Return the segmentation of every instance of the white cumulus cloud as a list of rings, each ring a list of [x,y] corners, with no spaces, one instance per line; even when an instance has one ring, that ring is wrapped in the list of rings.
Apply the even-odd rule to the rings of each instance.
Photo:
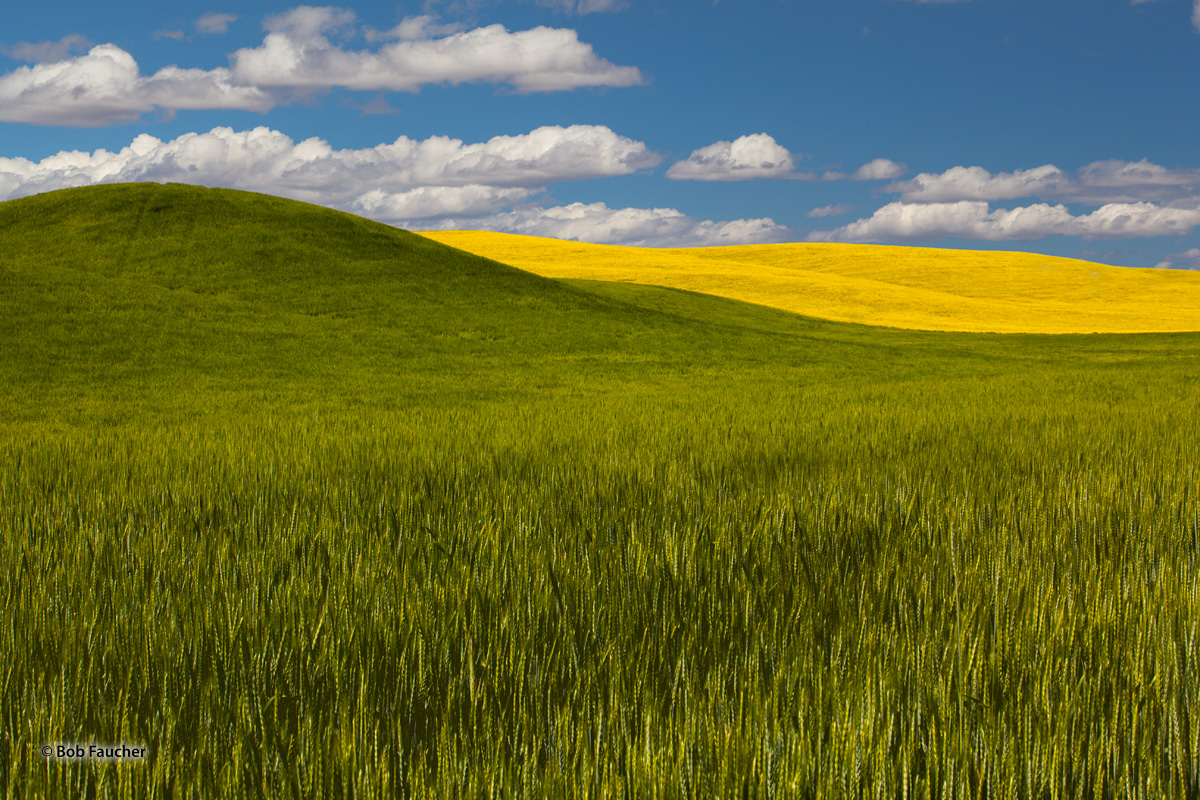
[[[1063,193],[1065,197],[1082,201],[1110,202],[1148,200],[1168,200],[1193,194],[1200,190],[1200,169],[1169,169],[1144,159],[1137,162],[1126,162],[1117,160],[1097,161],[1082,167]]]
[[[376,220],[393,221],[413,221],[449,217],[478,217],[494,213],[498,209],[524,200],[537,191],[520,187],[502,187],[478,184],[470,184],[463,186],[425,186],[398,192],[388,192],[381,189],[369,190],[353,200],[347,208],[353,212]]]
[[[811,181],[860,180],[893,180],[908,171],[906,165],[883,158],[877,158],[865,164],[851,175],[836,171],[828,170],[820,173],[796,171],[797,156],[791,153],[767,133],[745,135],[733,141],[720,141],[693,151],[687,159],[675,162],[665,174],[672,180],[733,181],[755,179],[784,179]]]
[[[893,180],[905,174],[908,169],[907,165],[884,158],[877,158],[863,165],[850,177],[854,180],[862,181],[877,180]]]
[[[498,136],[479,144],[438,136],[418,141],[401,136],[395,142],[362,149],[335,149],[322,139],[312,138],[297,143],[283,133],[263,127],[243,132],[221,127],[205,133],[189,133],[166,142],[144,133],[120,151],[62,152],[38,161],[0,158],[0,200],[66,187],[126,181],[171,181],[265,192],[326,205],[389,221],[422,220],[446,216],[476,216],[494,213],[535,194],[554,182],[619,176],[654,166],[660,158],[640,142],[620,136],[604,126],[547,126],[516,136]]]
[[[1052,164],[1032,169],[994,175],[982,167],[954,167],[942,173],[920,173],[913,179],[888,187],[892,191],[898,191],[905,202],[928,202],[941,203],[965,200],[979,200],[986,201],[1045,195],[1066,181],[1068,176]]]
[[[765,132],[741,137],[733,141],[719,141],[711,145],[695,150],[687,159],[676,163],[667,171],[667,177],[676,180],[729,181],[762,178],[775,178],[788,177],[794,174],[794,159],[790,152]]]
[[[92,47],[85,55],[52,63],[41,63],[21,68],[0,77],[0,121],[60,125],[91,126],[130,121],[153,109],[240,109],[262,111],[274,105],[272,98],[259,88],[235,84],[228,69],[202,70],[168,66],[149,76],[141,76],[136,61],[129,53],[111,43]]]
[[[295,98],[340,87],[355,90],[414,92],[427,85],[485,82],[508,85],[518,92],[546,92],[588,87],[629,86],[644,83],[637,67],[617,66],[602,58],[571,29],[540,28],[511,32],[499,24],[460,32],[455,25],[438,25],[429,15],[408,19],[389,32],[364,31],[369,41],[387,41],[376,50],[350,50],[332,42],[329,37],[356,34],[355,15],[346,9],[301,6],[266,20],[267,34],[260,47],[239,49],[230,56],[230,66],[204,70],[168,66],[148,76],[142,75],[132,54],[113,44],[98,45],[79,57],[67,57],[86,41],[74,35],[55,43],[19,43],[8,52],[35,63],[0,75],[0,121],[50,125],[95,126],[128,122],[153,110],[226,109],[264,111]],[[208,14],[195,22],[198,32],[222,33],[236,17],[230,14]],[[182,37],[182,31],[167,31],[161,36]]]
[[[994,174],[979,166],[958,166],[941,173],[922,173],[909,180],[891,184],[886,190],[899,193],[904,202],[953,202],[963,200],[993,201],[1032,197],[1098,204],[1124,202],[1176,200],[1200,192],[1200,169],[1169,169],[1144,159],[1136,162],[1113,160],[1093,162],[1070,174],[1051,164],[1024,170]]]
[[[962,201],[942,203],[909,203],[901,201],[891,203],[877,210],[872,216],[830,231],[818,231],[809,235],[809,241],[933,241],[946,237],[997,241],[1004,240],[1033,240],[1055,235],[1080,236],[1086,239],[1125,238],[1187,234],[1200,223],[1200,209],[1165,207],[1143,202],[1107,204],[1087,214],[1073,216],[1065,205],[1038,204],[1010,209],[991,209],[985,201]]]
[[[602,86],[632,86],[644,82],[638,68],[618,66],[596,55],[591,45],[581,42],[575,30],[541,27],[513,32],[498,24],[434,38],[402,38],[430,32],[429,26],[401,25],[394,31],[401,40],[383,46],[374,51],[345,49],[328,38],[353,27],[354,13],[343,9],[302,6],[266,20],[268,33],[260,47],[239,49],[231,55],[232,69],[238,83],[266,88],[314,91],[337,87],[361,90],[416,91],[426,85],[484,82],[508,84],[520,93],[543,92]]]
[[[491,230],[597,243],[653,247],[713,246],[774,242],[789,238],[789,230],[768,218],[723,221],[699,220],[672,208],[611,208],[601,202],[592,204],[574,203],[566,206],[525,208],[472,220],[450,219],[437,225],[437,229],[470,229]]]
[[[257,191],[312,202],[410,228],[497,230],[594,242],[650,246],[723,245],[778,241],[790,238],[789,230],[768,218],[719,221],[697,219],[672,208],[610,208],[602,203],[542,207],[530,201],[554,182],[623,175],[654,166],[660,158],[640,142],[623,137],[602,126],[549,126],[516,136],[499,136],[477,144],[439,136],[417,141],[403,136],[391,143],[363,149],[335,149],[322,139],[296,140],[263,126],[246,132],[218,127],[206,133],[189,133],[166,142],[144,133],[120,151],[62,152],[38,161],[0,157],[0,200],[56,189],[102,183],[137,181],[170,181]]]

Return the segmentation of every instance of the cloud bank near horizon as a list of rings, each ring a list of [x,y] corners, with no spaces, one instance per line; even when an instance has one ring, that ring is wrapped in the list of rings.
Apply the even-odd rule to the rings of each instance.
[[[1134,163],[1115,160],[1097,161],[1086,165],[1071,174],[1049,164],[1030,169],[994,174],[979,166],[958,166],[941,173],[920,173],[911,180],[890,184],[884,191],[899,193],[903,202],[999,201],[1031,197],[1095,204],[1119,202],[1170,201],[1200,193],[1200,169],[1170,169],[1143,159]]]
[[[746,243],[783,240],[789,231],[768,218],[721,221],[695,219],[675,209],[610,208],[602,203],[541,206],[530,201],[558,181],[619,177],[655,167],[661,158],[643,143],[618,135],[605,126],[545,126],[519,136],[498,136],[479,144],[443,137],[414,140],[403,136],[391,143],[363,149],[335,149],[317,137],[298,142],[265,126],[242,132],[220,126],[206,133],[189,133],[166,142],[144,133],[120,151],[65,151],[38,161],[0,158],[0,200],[47,191],[103,183],[139,181],[178,182],[264,192],[320,204],[410,228],[423,229],[473,228],[510,231],[607,243],[664,246]]]
[[[873,215],[833,230],[812,232],[806,240],[817,242],[927,242],[949,237],[990,241],[1032,241],[1058,235],[1080,237],[1086,240],[1185,235],[1200,224],[1200,208],[1165,207],[1146,202],[1106,204],[1087,214],[1073,215],[1066,206],[1043,203],[1009,209],[991,209],[987,201],[920,203],[892,202],[875,211]]]
[[[1111,160],[1092,162],[1071,173],[1050,164],[994,174],[979,166],[957,166],[940,173],[921,173],[909,180],[891,183],[882,191],[901,195],[899,200],[884,205],[869,216],[832,230],[813,231],[807,238],[812,241],[879,242],[930,242],[949,237],[986,241],[1032,241],[1054,236],[1076,236],[1086,240],[1188,235],[1200,222],[1200,169],[1167,168],[1144,159],[1134,162]],[[992,208],[992,203],[1030,198],[1041,202],[1007,208]],[[1085,213],[1073,213],[1066,203],[1096,207]]]

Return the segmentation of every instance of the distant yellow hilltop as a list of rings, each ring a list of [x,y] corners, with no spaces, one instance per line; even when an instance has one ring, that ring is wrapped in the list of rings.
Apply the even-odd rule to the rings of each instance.
[[[425,232],[421,234],[436,241],[547,277],[629,282],[681,289],[759,304],[824,319],[907,329],[954,331],[1052,333],[1200,331],[1200,273],[1107,266],[1079,260],[1026,253],[851,244],[788,244],[666,249],[598,245],[511,234],[469,231]]]

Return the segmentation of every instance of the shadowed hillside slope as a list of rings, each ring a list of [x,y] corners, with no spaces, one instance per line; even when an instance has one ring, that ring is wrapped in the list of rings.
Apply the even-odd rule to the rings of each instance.
[[[723,356],[710,352],[714,341],[739,335],[728,327],[644,309],[464,253],[395,228],[320,207],[264,195],[180,185],[126,184],[66,190],[0,203],[0,395],[9,419],[61,409],[68,416],[110,415],[171,407],[197,413],[226,412],[229,405],[445,402],[450,396],[502,396],[507,392],[576,385],[609,362],[638,365],[637,379],[652,379],[656,368],[675,369],[684,360],[693,367]]]
[[[671,249],[607,246],[491,232],[455,231],[424,233],[428,238],[548,277],[619,281],[685,289],[768,306],[822,319],[916,330],[1025,333],[1172,332],[1200,330],[1200,274],[1156,269],[1133,269],[1028,253],[844,244],[793,244]]]
[[[320,207],[259,194],[181,185],[127,184],[68,189],[0,204],[0,423],[25,420],[133,420],[145,415],[211,415],[367,405],[388,408],[568,392],[591,392],[635,383],[640,386],[762,359],[837,362],[846,354],[804,346],[796,336],[851,337],[850,348],[863,350],[863,330],[849,332],[765,309],[679,293],[655,305],[663,290],[595,293],[455,250],[396,228]]]

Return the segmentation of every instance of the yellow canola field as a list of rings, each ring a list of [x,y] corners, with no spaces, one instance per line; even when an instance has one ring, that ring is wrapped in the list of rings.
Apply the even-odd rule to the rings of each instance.
[[[470,231],[425,232],[421,234],[436,241],[547,277],[629,282],[687,290],[763,305],[817,318],[896,328],[951,331],[1055,333],[1200,331],[1200,274],[1173,270],[1115,267],[1078,260],[1027,253],[848,244],[786,244],[667,249],[598,245],[519,235]]]

